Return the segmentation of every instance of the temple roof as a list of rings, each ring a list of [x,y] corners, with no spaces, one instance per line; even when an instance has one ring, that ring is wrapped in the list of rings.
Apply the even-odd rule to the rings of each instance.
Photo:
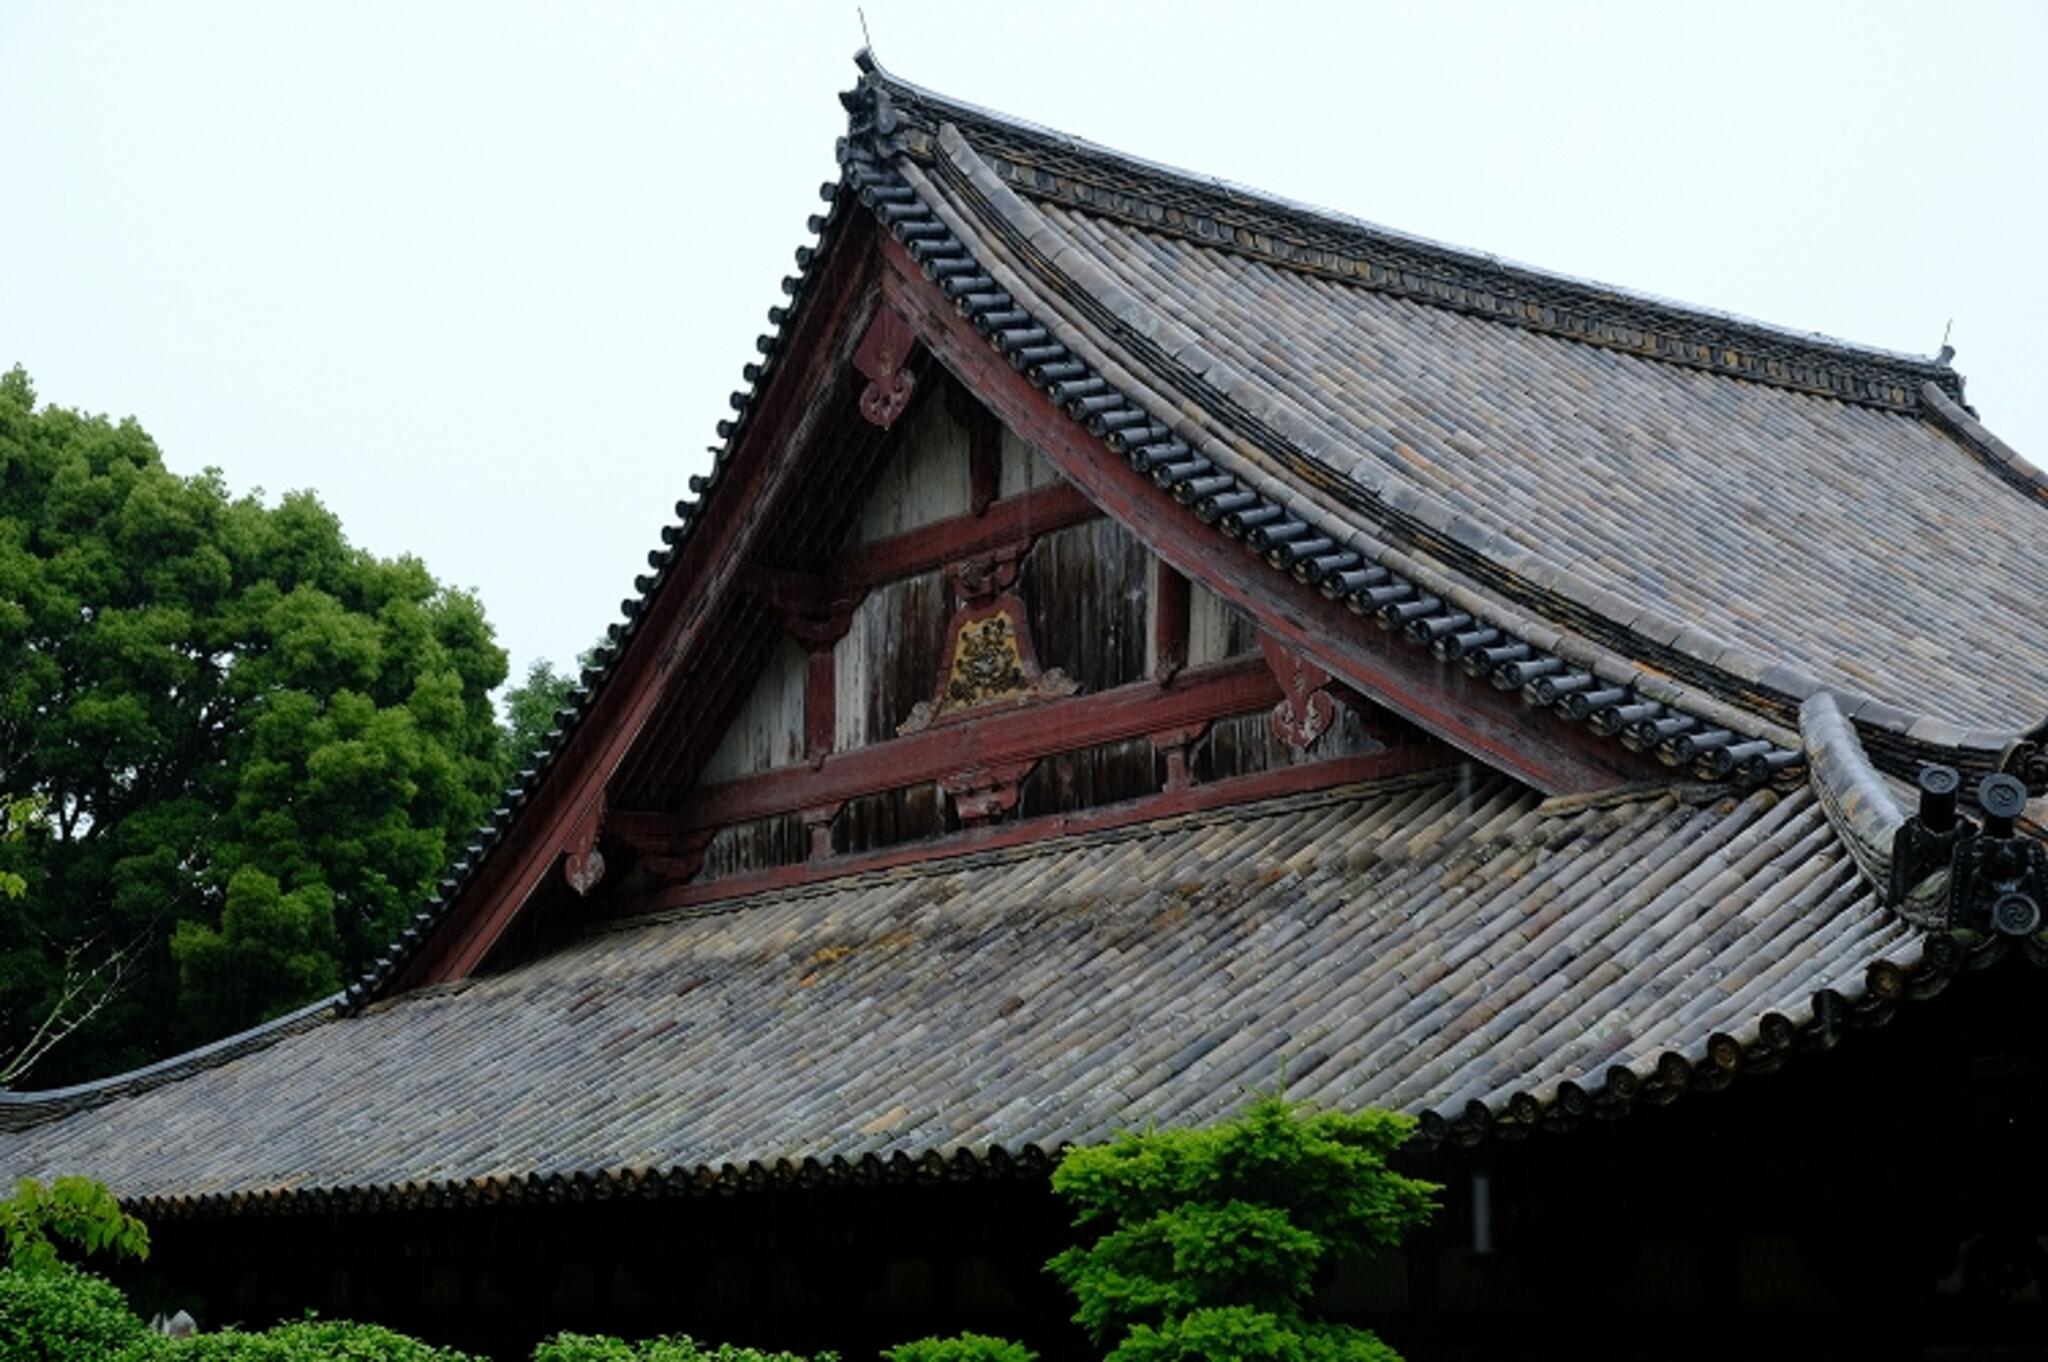
[[[1594,1105],[1668,1099],[1885,1014],[1921,960],[1924,938],[1879,903],[1811,792],[1678,788],[1553,801],[1469,767],[865,875],[601,931],[505,973],[409,993],[354,1015],[292,1020],[253,1051],[227,1054],[118,1101],[0,1137],[0,1166],[19,1176],[89,1169],[130,1201],[161,1211],[372,1193],[400,1199],[516,1196],[566,1179],[710,1185],[723,1167],[1010,1158],[1143,1125],[1219,1118],[1260,1090],[1347,1108],[1371,1103],[1440,1117],[1473,1139],[1479,1123],[1568,1123]]]
[[[1697,695],[1788,727],[1805,695],[1826,686],[1864,727],[1983,746],[2048,714],[2048,633],[2041,630],[2041,583],[2048,582],[2048,480],[1977,423],[1949,364],[1800,334],[1516,266],[1149,164],[937,96],[871,67],[862,90],[873,174],[901,176],[1008,298],[1092,371],[1226,473],[1341,543],[1355,535],[1370,560],[1438,568],[1490,601],[1501,620],[1555,629]]]
[[[72,1091],[0,1099],[0,1170],[94,1173],[130,1199],[168,1209],[311,1198],[498,1198],[615,1181],[702,1188],[751,1166],[795,1177],[862,1161],[988,1165],[1140,1123],[1217,1117],[1260,1088],[1343,1107],[1376,1102],[1421,1114],[1435,1139],[1571,1124],[1587,1111],[1719,1086],[1940,985],[1956,962],[1937,904],[1885,901],[1904,797],[1894,782],[1937,760],[1975,776],[2005,764],[2048,786],[2048,691],[2048,481],[1980,425],[1949,365],[1782,330],[1523,268],[1155,166],[929,94],[867,64],[826,213],[720,432],[723,443],[545,747],[393,951],[345,996],[150,1070]],[[508,895],[511,853],[553,875],[557,828],[611,773],[591,765],[669,663],[695,536],[739,515],[764,413],[818,399],[779,380],[833,252],[855,232],[904,260],[934,306],[1014,367],[1099,457],[1174,492],[1171,534],[1267,560],[1303,602],[1394,592],[1393,650],[1488,634],[1503,660],[1464,660],[1514,736],[1576,721],[1627,747],[1645,783],[1550,799],[1486,765],[986,851],[965,840],[936,859],[596,930],[503,971],[393,994],[417,952],[482,898]]]

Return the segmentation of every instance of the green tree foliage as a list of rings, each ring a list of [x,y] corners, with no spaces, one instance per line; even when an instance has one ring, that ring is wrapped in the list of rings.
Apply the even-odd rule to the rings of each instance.
[[[972,1333],[963,1333],[952,1337],[922,1339],[886,1350],[882,1355],[885,1362],[1036,1362],[1037,1353],[1014,1341]]]
[[[307,492],[272,505],[228,493],[219,473],[177,477],[139,426],[37,405],[20,369],[0,377],[0,768],[9,795],[33,799],[40,810],[0,868],[21,878],[25,898],[0,898],[0,1054],[49,1015],[80,955],[133,955],[129,986],[35,1076],[62,1082],[121,1067],[288,1010],[334,987],[387,944],[483,813],[502,776],[502,745],[488,693],[505,678],[505,660],[474,597],[442,587],[415,558],[381,559],[348,544],[335,517]]]
[[[21,898],[26,894],[27,880],[21,869],[21,861],[26,849],[28,830],[40,813],[39,802],[26,796],[11,796],[0,791],[0,900]]]
[[[1323,1270],[1344,1256],[1398,1243],[1404,1231],[1431,1215],[1436,1186],[1395,1173],[1386,1161],[1407,1137],[1411,1122],[1388,1112],[1300,1114],[1276,1097],[1257,1101],[1239,1119],[1208,1129],[1152,1131],[1069,1152],[1054,1173],[1053,1186],[1076,1210],[1076,1225],[1095,1239],[1055,1256],[1048,1268],[1075,1294],[1076,1319],[1115,1362],[1163,1362],[1167,1359],[1273,1359],[1277,1362],[1386,1362],[1396,1356],[1368,1332],[1315,1320],[1308,1307]]]
[[[146,1328],[118,1289],[101,1278],[60,1263],[42,1270],[29,1271],[11,1267],[0,1271],[0,1356],[15,1362],[108,1362],[144,1341]]]
[[[532,1362],[838,1362],[836,1353],[825,1352],[809,1357],[787,1352],[771,1352],[729,1345],[701,1346],[683,1334],[633,1343],[613,1337],[561,1333],[536,1346]]]
[[[523,681],[507,689],[504,696],[504,765],[508,771],[517,771],[531,764],[546,735],[555,725],[554,716],[565,704],[575,684],[573,677],[559,672],[545,659],[536,659],[531,663]]]
[[[12,1196],[0,1201],[0,1236],[4,1236],[11,1268],[30,1272],[51,1269],[58,1265],[57,1244],[61,1240],[88,1254],[106,1254],[117,1257],[147,1257],[149,1246],[148,1228],[138,1219],[126,1213],[104,1185],[82,1176],[62,1176],[45,1185],[33,1177],[20,1179]]]

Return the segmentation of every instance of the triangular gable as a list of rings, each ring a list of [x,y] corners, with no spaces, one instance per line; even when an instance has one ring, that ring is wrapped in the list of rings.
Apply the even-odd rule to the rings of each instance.
[[[1403,709],[1302,652],[1299,627],[1198,559],[1188,575],[1142,536],[1141,522],[1075,479],[1020,422],[994,419],[976,374],[935,363],[926,336],[909,331],[886,240],[857,212],[808,263],[833,302],[806,308],[761,349],[774,359],[726,451],[628,611],[618,650],[569,712],[552,761],[499,816],[504,828],[414,933],[417,949],[382,972],[400,985],[462,977],[520,932],[544,938],[550,919],[693,901],[758,884],[760,875],[831,857],[874,853],[962,830],[1174,794],[1177,807],[1277,793],[1454,758],[1397,717]],[[1001,635],[996,652],[1016,662],[988,713],[951,713],[945,690],[988,659],[962,653],[968,638]],[[1537,784],[1588,789],[1620,778],[1609,771]]]
[[[1570,601],[1564,625],[1524,609],[1561,577],[1527,555],[1486,558],[1486,532],[1392,488],[1374,514],[1409,516],[1396,547],[1332,510],[1348,495],[1300,446],[1316,435],[1209,360],[1201,402],[1233,408],[1266,445],[1209,427],[1191,399],[1155,388],[1091,340],[1090,324],[1142,329],[1158,321],[1084,266],[1022,274],[1044,225],[952,131],[921,129],[911,158],[886,78],[872,72],[849,102],[854,122],[817,247],[804,252],[723,441],[627,611],[616,654],[591,673],[550,746],[442,893],[357,995],[471,973],[520,925],[542,935],[551,915],[587,916],[596,891],[607,909],[695,901],[691,882],[772,871],[1007,819],[1020,809],[1069,813],[1072,790],[1141,782],[1149,743],[1162,791],[1274,762],[1271,753],[1203,764],[1193,746],[1232,717],[1269,712],[1274,730],[1311,745],[1334,726],[1362,748],[1420,734],[1549,794],[1597,792],[1694,769],[1709,779],[1769,780],[1800,760],[1783,694],[1811,682],[1723,649],[1710,666],[1684,653],[1699,642],[1621,599],[1607,615]],[[1073,677],[1038,655],[1058,625],[1031,621],[1017,561],[1063,535],[1077,542],[1076,562],[1141,564],[1147,606],[1139,675],[1058,692]],[[1726,354],[1745,375],[1795,388],[1821,383],[1878,408],[1935,402],[1897,385],[1920,377],[1911,364],[1807,347],[1841,375],[1771,367],[1773,337],[1722,327],[1750,348]],[[1997,760],[1992,739],[1949,728],[1914,740],[1902,722],[1873,748],[1892,765],[1938,749],[1975,768]],[[994,657],[1006,711],[951,725],[941,682],[970,684]],[[1041,782],[1069,793],[1025,790],[1053,751],[1091,754]],[[989,655],[959,662],[966,623],[981,629]],[[1202,374],[1204,355],[1186,351],[1176,372]],[[933,678],[922,718],[905,701]],[[999,247],[976,232],[1015,229]]]
[[[858,172],[841,188],[779,322],[710,477],[698,480],[618,633],[617,648],[560,718],[564,730],[396,954],[359,993],[465,976],[520,932],[544,939],[550,919],[685,901],[723,892],[702,886],[998,822],[1258,776],[1244,798],[1469,753],[1549,793],[1609,788],[1656,770],[1554,722],[1531,723],[1516,700],[1381,635],[1311,590],[1264,572],[1236,546],[1205,542],[1183,508],[995,353],[853,191]],[[1021,650],[1022,700],[1052,700],[1069,685],[1076,703],[971,726],[949,726],[932,654],[958,652],[962,619],[977,616]],[[1065,635],[1122,638],[1116,665],[1098,660]],[[974,596],[947,573],[990,568],[1004,580]],[[1100,603],[1120,593],[1144,604],[1110,620]],[[1401,755],[1372,767],[1342,764],[1392,747]],[[1334,759],[1327,772],[1301,771],[1310,748]],[[1091,574],[1115,576],[1100,592],[1071,591]]]

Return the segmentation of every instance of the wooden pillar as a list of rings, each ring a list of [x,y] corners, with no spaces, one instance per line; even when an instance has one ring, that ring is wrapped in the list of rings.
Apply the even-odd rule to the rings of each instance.
[[[1154,677],[1164,685],[1188,665],[1190,617],[1190,589],[1188,579],[1163,561],[1155,559],[1153,596]]]

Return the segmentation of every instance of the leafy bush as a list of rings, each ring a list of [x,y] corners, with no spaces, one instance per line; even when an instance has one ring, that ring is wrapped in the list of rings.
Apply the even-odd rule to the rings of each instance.
[[[150,1242],[145,1224],[121,1210],[119,1203],[103,1184],[81,1176],[56,1177],[47,1187],[34,1178],[21,1178],[12,1197],[0,1201],[0,1234],[4,1234],[11,1266],[30,1272],[57,1264],[56,1240],[64,1240],[88,1253],[107,1253],[117,1257],[146,1258]]]
[[[1374,1246],[1390,1246],[1432,1213],[1435,1185],[1394,1173],[1386,1163],[1412,1127],[1406,1118],[1385,1112],[1304,1114],[1269,1097],[1220,1127],[1129,1134],[1113,1144],[1072,1149],[1054,1172],[1054,1190],[1076,1207],[1076,1226],[1097,1231],[1095,1242],[1064,1251],[1047,1266],[1077,1297],[1076,1319],[1115,1362],[1162,1362],[1166,1359],[1251,1358],[1293,1362],[1387,1362],[1397,1357],[1370,1333],[1314,1321],[1305,1312],[1318,1277],[1332,1261]]]
[[[230,1329],[173,1339],[147,1334],[116,1355],[118,1362],[478,1362],[469,1355],[449,1349],[438,1348],[378,1326],[310,1318],[254,1333]]]
[[[928,1338],[896,1346],[883,1352],[884,1362],[1036,1362],[1038,1354],[1018,1343],[985,1335],[963,1333],[949,1338]]]
[[[1158,1326],[1136,1324],[1111,1356],[1122,1362],[1204,1362],[1208,1359],[1231,1359],[1235,1362],[1400,1362],[1400,1356],[1370,1332],[1346,1326],[1288,1321],[1274,1313],[1239,1306],[1196,1309]]]
[[[104,1362],[149,1336],[118,1288],[96,1276],[54,1261],[34,1269],[0,1268],[0,1356],[12,1362]]]
[[[820,1353],[811,1358],[788,1352],[767,1352],[727,1344],[705,1349],[686,1336],[677,1335],[630,1343],[614,1337],[562,1333],[540,1343],[533,1354],[533,1362],[838,1362],[836,1353]]]

